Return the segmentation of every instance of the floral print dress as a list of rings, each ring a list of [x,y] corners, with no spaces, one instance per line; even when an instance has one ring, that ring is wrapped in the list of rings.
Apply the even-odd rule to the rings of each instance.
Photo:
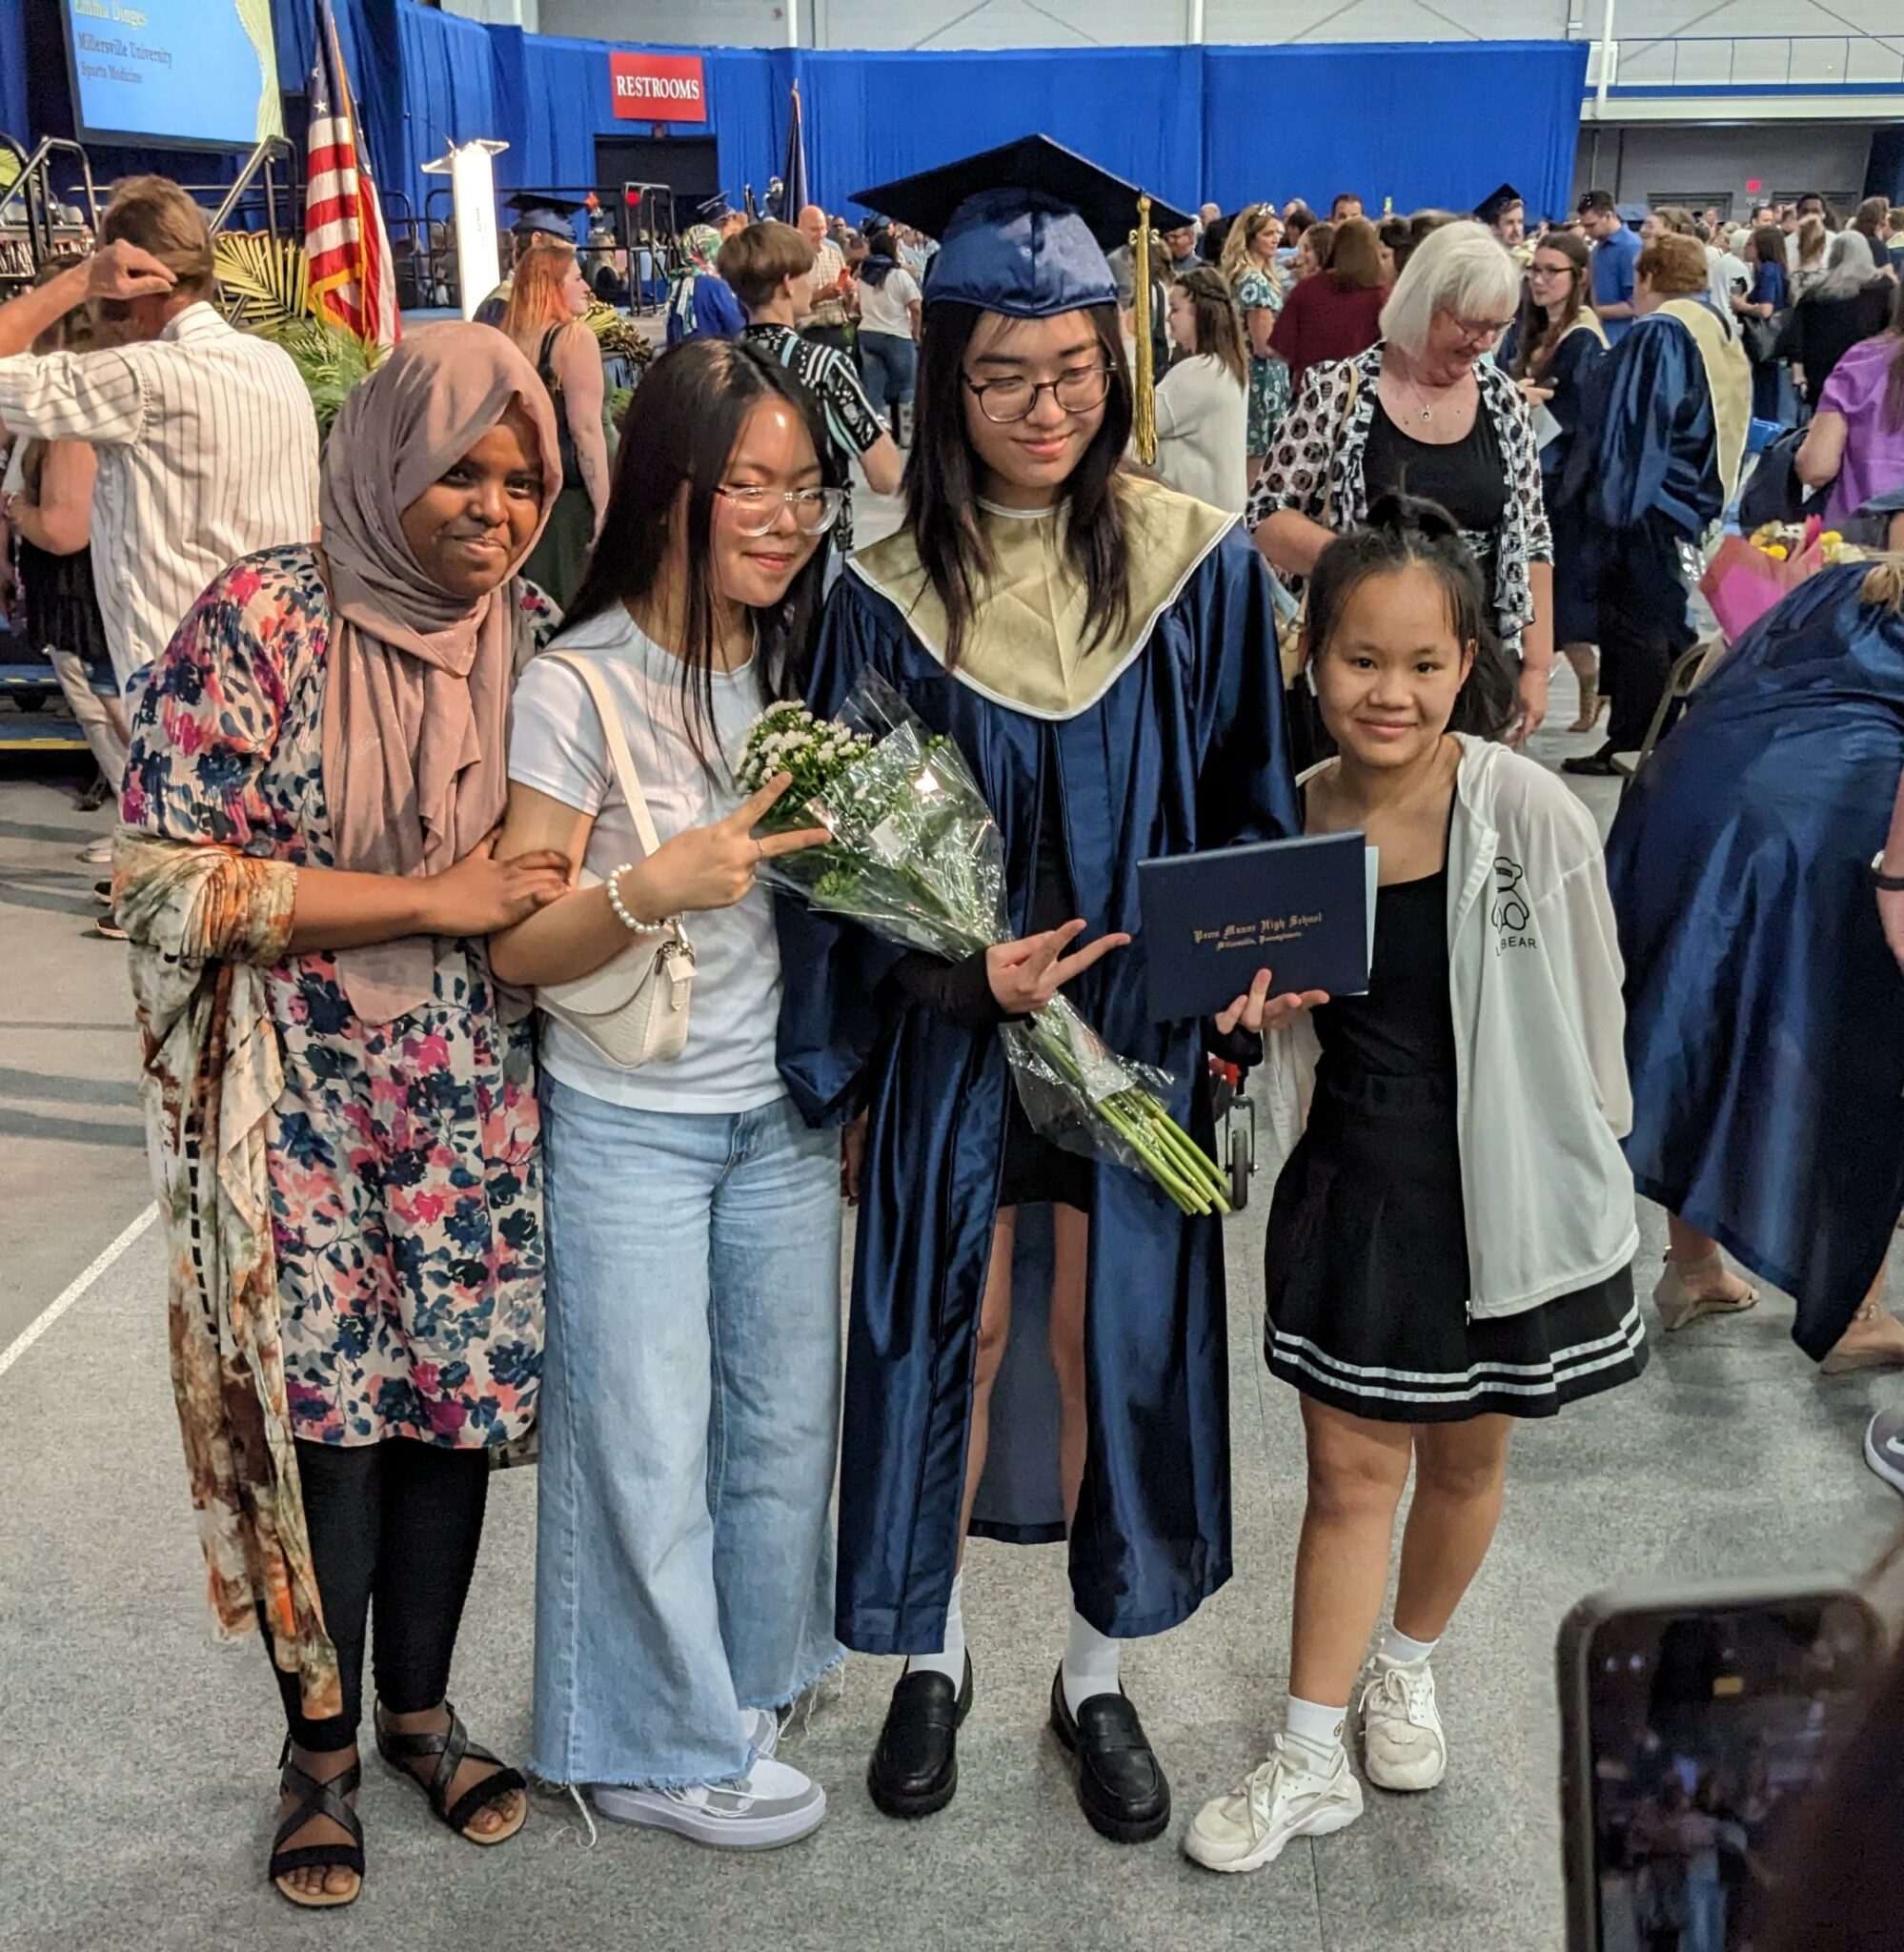
[[[280,1046],[284,1085],[265,1129],[285,1379],[293,1430],[297,1438],[351,1446],[401,1436],[448,1446],[501,1448],[533,1423],[541,1361],[543,1247],[532,1015],[504,1009],[480,940],[437,940],[432,1001],[387,1025],[356,1019],[329,953],[293,954],[260,972]],[[211,844],[294,866],[334,864],[322,766],[322,716],[331,637],[329,599],[314,548],[294,544],[240,559],[204,594],[152,673],[140,706],[121,805],[128,827],[174,842]],[[542,638],[560,620],[538,591],[516,585]]]
[[[1249,358],[1248,416],[1246,453],[1251,456],[1267,456],[1273,445],[1277,432],[1291,401],[1290,371],[1280,356],[1257,356],[1251,351]],[[1247,269],[1237,281],[1234,299],[1243,317],[1247,345],[1247,315],[1252,310],[1264,309],[1280,315],[1285,295],[1276,280],[1261,268]]]

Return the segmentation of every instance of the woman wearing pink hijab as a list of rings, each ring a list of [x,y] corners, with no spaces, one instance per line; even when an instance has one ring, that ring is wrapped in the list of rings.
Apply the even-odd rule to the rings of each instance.
[[[442,1821],[478,1845],[513,1837],[528,1814],[522,1777],[470,1741],[446,1698],[451,1655],[480,1537],[490,1458],[532,1423],[542,1349],[542,1237],[532,1031],[524,1002],[497,992],[484,941],[559,895],[567,864],[554,852],[496,859],[512,678],[553,613],[517,577],[561,484],[557,437],[545,390],[507,338],[476,325],[419,329],[343,405],[324,454],[320,545],[285,546],[238,560],[205,592],[153,671],[136,720],[122,804],[114,900],[131,939],[148,1115],[169,1238],[172,1367],[219,1629],[263,1628],[290,1724],[270,1878],[300,1907],[350,1903],[363,1881],[356,1749],[367,1616],[375,1611],[376,1739],[386,1758],[416,1778]]]

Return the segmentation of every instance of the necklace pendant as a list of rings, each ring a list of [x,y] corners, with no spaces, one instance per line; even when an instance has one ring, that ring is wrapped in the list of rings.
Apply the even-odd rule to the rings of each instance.
[[[1431,421],[1432,414],[1430,406],[1424,402],[1421,411],[1421,418],[1425,423]]]

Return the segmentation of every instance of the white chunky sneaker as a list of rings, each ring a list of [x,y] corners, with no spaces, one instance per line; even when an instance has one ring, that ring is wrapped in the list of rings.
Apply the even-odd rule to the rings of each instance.
[[[1280,1736],[1267,1759],[1252,1772],[1239,1790],[1204,1805],[1184,1839],[1185,1855],[1205,1868],[1225,1873],[1248,1873],[1273,1861],[1294,1838],[1323,1836],[1345,1828],[1363,1813],[1363,1793],[1341,1748],[1327,1773],[1318,1773],[1291,1759],[1299,1754]]]
[[[1360,1709],[1365,1771],[1371,1782],[1389,1791],[1413,1792],[1428,1790],[1441,1782],[1447,1771],[1447,1744],[1436,1703],[1434,1680],[1428,1659],[1407,1665],[1377,1654],[1362,1695]]]
[[[764,1755],[736,1782],[699,1785],[684,1790],[653,1790],[597,1784],[591,1794],[598,1812],[617,1821],[666,1830],[710,1847],[742,1850],[776,1848],[806,1837],[823,1820],[826,1809],[825,1792],[802,1773]]]

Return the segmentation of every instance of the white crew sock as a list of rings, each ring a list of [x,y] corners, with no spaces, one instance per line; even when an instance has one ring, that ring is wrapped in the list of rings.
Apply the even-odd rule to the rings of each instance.
[[[1097,1630],[1073,1608],[1070,1617],[1067,1646],[1062,1668],[1063,1696],[1074,1718],[1083,1702],[1098,1695],[1120,1691],[1120,1643]]]
[[[1428,1660],[1438,1644],[1438,1640],[1421,1641],[1408,1637],[1391,1624],[1385,1633],[1376,1650],[1378,1657],[1397,1664],[1415,1665]]]
[[[1347,1706],[1329,1706],[1288,1696],[1286,1708],[1285,1741],[1291,1759],[1322,1776],[1330,1772],[1343,1749],[1343,1735],[1347,1714]]]
[[[949,1594],[941,1651],[936,1653],[912,1655],[906,1664],[906,1672],[936,1672],[948,1677],[956,1690],[962,1685],[966,1654],[966,1642],[962,1605],[962,1572],[955,1576]]]

